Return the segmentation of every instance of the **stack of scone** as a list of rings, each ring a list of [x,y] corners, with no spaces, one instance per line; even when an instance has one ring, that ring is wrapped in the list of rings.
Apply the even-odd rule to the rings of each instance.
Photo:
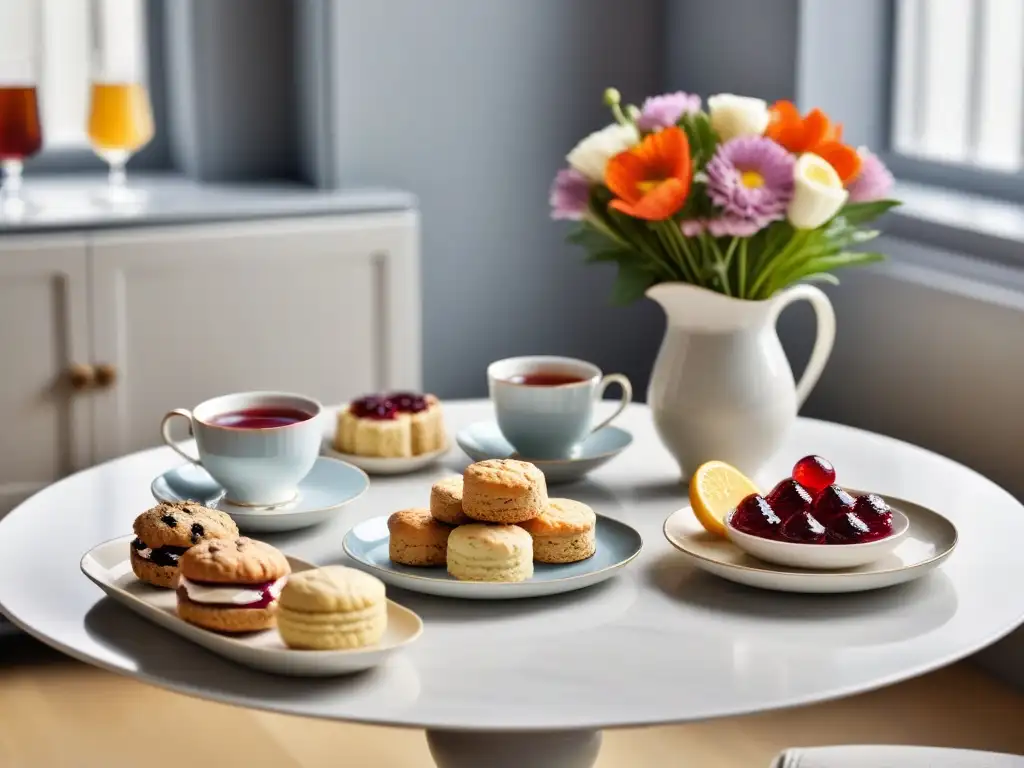
[[[469,465],[462,477],[453,477],[435,483],[431,490],[430,509],[415,508],[398,511],[389,518],[389,557],[393,562],[410,566],[447,566],[448,573],[460,580],[499,582],[521,582],[533,576],[533,562],[560,564],[580,561],[594,555],[596,515],[587,505],[567,499],[548,499],[545,478],[537,467],[527,462],[493,459]]]

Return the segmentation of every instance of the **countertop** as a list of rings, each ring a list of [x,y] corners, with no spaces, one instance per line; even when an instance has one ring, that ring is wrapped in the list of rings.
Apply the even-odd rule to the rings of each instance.
[[[174,175],[129,174],[129,186],[137,200],[115,205],[103,199],[107,177],[99,175],[26,176],[23,185],[24,212],[0,214],[0,234],[37,233],[72,230],[78,231],[202,222],[231,221],[287,217],[387,212],[411,210],[418,204],[414,195],[400,191],[378,188],[325,191],[295,183],[279,182],[240,184],[202,184]]]

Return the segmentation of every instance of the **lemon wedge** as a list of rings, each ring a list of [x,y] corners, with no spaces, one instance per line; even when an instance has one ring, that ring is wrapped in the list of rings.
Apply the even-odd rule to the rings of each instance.
[[[741,500],[751,494],[760,492],[757,486],[736,468],[722,461],[709,461],[702,465],[694,472],[689,485],[689,497],[693,511],[698,520],[707,531],[718,536],[725,536],[724,516],[736,507]]]

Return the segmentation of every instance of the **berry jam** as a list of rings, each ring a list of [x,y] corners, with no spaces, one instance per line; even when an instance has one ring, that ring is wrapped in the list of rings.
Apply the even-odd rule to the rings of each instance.
[[[792,516],[783,523],[781,530],[781,535],[784,540],[797,543],[812,544],[826,544],[826,528],[806,510]]]
[[[778,538],[782,522],[765,499],[756,493],[743,498],[730,518],[730,525],[740,532],[764,538]]]
[[[402,392],[389,395],[386,399],[394,404],[399,412],[408,413],[418,413],[428,409],[428,404],[425,397],[414,393]]]
[[[827,527],[827,540],[829,544],[854,544],[877,540],[885,537],[881,535],[876,535],[872,533],[868,525],[852,512],[847,512],[832,520]]]
[[[854,498],[838,485],[833,484],[826,487],[816,498],[811,513],[827,528],[831,527],[831,522],[848,513],[852,512],[855,503]]]
[[[785,522],[797,514],[809,511],[812,504],[811,494],[795,480],[788,478],[779,482],[765,498],[775,513]]]
[[[892,522],[892,512],[887,503],[879,496],[875,494],[868,494],[857,497],[853,511],[870,529],[872,534],[881,537],[890,535],[893,529]]]
[[[792,478],[803,486],[814,496],[818,494],[835,482],[836,474],[834,467],[830,462],[820,456],[810,455],[799,460],[794,467],[792,473]]]
[[[164,566],[177,567],[180,556],[186,552],[188,548],[184,547],[180,547],[164,546],[166,547],[153,548],[148,558],[144,558],[155,565]],[[141,539],[137,538],[132,541],[132,547],[136,550],[141,551],[149,548]]]
[[[357,417],[375,420],[395,420],[398,415],[398,409],[395,403],[388,398],[377,396],[368,396],[355,401],[350,406],[350,412]]]
[[[255,609],[266,608],[272,604],[277,598],[271,590],[276,581],[269,581],[253,584],[232,584],[196,581],[191,582],[202,586],[217,588],[236,588],[242,590],[258,591],[260,595],[259,600],[248,604],[220,603],[199,603],[205,607],[221,609],[227,608],[242,609]],[[179,594],[188,599],[188,594],[184,587],[179,587]]]

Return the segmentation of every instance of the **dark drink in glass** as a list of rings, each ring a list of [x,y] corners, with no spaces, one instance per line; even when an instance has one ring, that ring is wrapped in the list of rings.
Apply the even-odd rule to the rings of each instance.
[[[0,161],[20,161],[36,153],[42,146],[42,135],[37,99],[36,86],[0,86]]]

